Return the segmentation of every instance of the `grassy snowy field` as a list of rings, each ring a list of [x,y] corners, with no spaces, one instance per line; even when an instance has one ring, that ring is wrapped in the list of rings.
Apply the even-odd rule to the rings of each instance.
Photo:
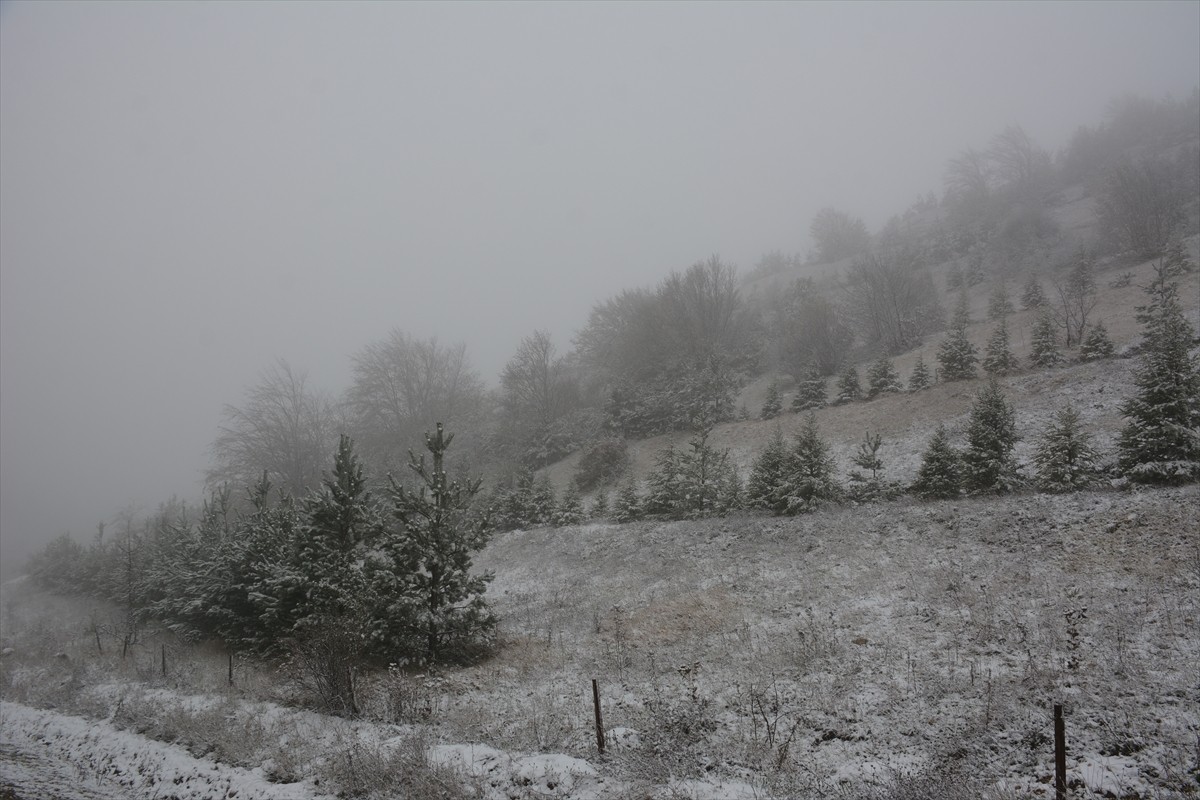
[[[71,760],[115,740],[97,733],[114,727],[135,736],[115,754],[89,756],[97,771],[123,776],[131,796],[201,797],[222,779],[243,797],[367,796],[609,797],[1052,797],[1051,705],[1066,705],[1070,776],[1076,797],[1188,797],[1200,792],[1200,540],[1200,486],[1169,490],[1025,496],[931,504],[909,502],[830,510],[792,519],[757,517],[513,532],[499,536],[478,562],[497,573],[490,593],[503,621],[504,648],[477,667],[422,676],[391,673],[362,681],[368,719],[350,723],[296,708],[304,697],[284,676],[238,661],[231,689],[224,655],[151,638],[123,663],[109,642],[98,652],[87,608],[8,586],[4,604],[3,740],[49,740]],[[591,679],[600,683],[610,752],[598,757],[591,711]],[[160,675],[163,643],[168,648],[168,676]],[[137,774],[155,775],[154,784],[138,784]],[[92,722],[63,722],[67,713]],[[159,783],[177,779],[165,796]]]

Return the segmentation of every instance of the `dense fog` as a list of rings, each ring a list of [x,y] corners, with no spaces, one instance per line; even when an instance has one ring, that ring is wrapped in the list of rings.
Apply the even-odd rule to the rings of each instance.
[[[713,255],[746,273],[768,252],[810,252],[810,223],[823,208],[846,209],[875,233],[896,213],[931,191],[941,197],[947,160],[1016,124],[1052,155],[1066,146],[1077,126],[1102,121],[1113,97],[1188,97],[1200,76],[1200,3],[884,4],[183,4],[6,2],[0,8],[0,535],[4,576],[12,575],[32,548],[67,530],[82,541],[129,509],[150,510],[170,497],[199,498],[224,412],[282,360],[333,399],[350,387],[354,358],[396,331],[463,351],[486,390],[536,329],[566,353],[594,305],[626,288],[648,286]]]

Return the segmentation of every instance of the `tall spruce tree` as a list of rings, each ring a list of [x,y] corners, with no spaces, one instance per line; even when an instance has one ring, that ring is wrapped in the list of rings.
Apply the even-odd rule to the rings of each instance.
[[[746,487],[746,503],[752,508],[767,510],[779,515],[787,513],[789,509],[790,486],[792,459],[788,446],[780,429],[776,428],[771,438],[755,460]]]
[[[761,410],[761,419],[766,420],[772,419],[778,416],[782,410],[782,406],[779,389],[777,381],[772,381],[768,387],[763,406]]]
[[[991,336],[987,345],[983,362],[983,368],[990,375],[1003,375],[1015,371],[1018,367],[1018,360],[1011,350],[1007,323],[1001,319]]]
[[[976,365],[978,361],[977,348],[968,340],[967,327],[970,321],[966,293],[961,296],[950,331],[939,347],[937,358],[939,363],[941,378],[946,381],[954,381],[974,378],[976,373]]]
[[[939,425],[929,442],[923,455],[917,478],[912,487],[913,493],[924,499],[948,499],[957,497],[962,493],[963,467],[961,456],[950,443],[949,434],[944,425]]]
[[[854,364],[848,364],[840,374],[837,386],[837,396],[835,400],[835,404],[842,404],[861,400],[863,395],[858,372]]]
[[[1112,358],[1115,354],[1115,348],[1102,321],[1094,324],[1080,346],[1079,357],[1081,361],[1088,361]]]
[[[680,453],[673,445],[669,445],[657,454],[654,467],[646,479],[647,492],[642,504],[643,514],[650,517],[673,518],[680,514],[683,498],[685,493]]]
[[[1013,452],[1017,440],[1015,412],[993,377],[980,391],[972,407],[967,432],[967,447],[963,453],[964,473],[964,487],[971,492],[1011,492],[1019,485],[1018,468]]]
[[[612,516],[614,521],[621,524],[636,521],[642,519],[644,515],[643,502],[639,492],[637,483],[631,476],[619,491],[614,501]]]
[[[843,491],[836,478],[836,465],[827,445],[819,434],[815,414],[810,412],[803,426],[796,436],[792,453],[791,484],[789,488],[789,513],[811,510],[822,503],[839,501]]]
[[[409,655],[414,661],[426,663],[469,660],[488,644],[497,622],[484,597],[491,574],[472,574],[472,557],[489,539],[486,518],[471,513],[471,503],[481,487],[478,479],[463,485],[448,479],[443,458],[453,439],[438,422],[434,435],[426,434],[426,448],[432,456],[432,464],[410,452],[410,469],[420,483],[412,490],[391,477],[390,509],[393,522],[374,554],[375,576],[384,579],[375,594],[388,602],[377,620],[377,637],[394,652]]]
[[[1022,307],[1027,310],[1047,306],[1047,297],[1039,280],[1034,275],[1030,275],[1023,288],[1022,293]]]
[[[1042,368],[1055,366],[1062,361],[1062,356],[1058,348],[1056,325],[1049,313],[1043,313],[1039,318],[1032,331],[1031,352],[1029,358],[1031,366]]]
[[[933,383],[933,377],[922,356],[918,355],[909,379],[908,388],[909,392],[915,392],[923,390],[930,387]]]
[[[1006,283],[1001,282],[997,284],[990,296],[988,306],[988,319],[995,321],[1002,321],[1015,311],[1014,307],[1010,298]]]
[[[827,399],[826,380],[813,365],[806,369],[798,384],[791,406],[792,411],[797,412],[821,408],[826,405]]]
[[[900,392],[903,388],[899,380],[899,376],[891,359],[881,355],[870,367],[867,374],[868,387],[867,392],[867,398],[872,399],[886,393],[893,393]]]
[[[602,489],[596,493],[588,513],[589,519],[600,521],[608,518],[610,513],[608,494],[606,490]]]
[[[1200,479],[1200,358],[1191,354],[1194,331],[1186,319],[1178,298],[1178,285],[1174,278],[1180,268],[1169,255],[1155,263],[1154,279],[1146,289],[1151,301],[1138,309],[1138,318],[1145,330],[1140,361],[1135,374],[1137,393],[1122,405],[1122,414],[1128,419],[1119,439],[1119,462],[1121,470],[1130,480],[1141,483],[1176,484]]]
[[[1079,412],[1071,405],[1067,404],[1058,410],[1053,421],[1042,435],[1034,455],[1037,486],[1046,492],[1067,492],[1083,489],[1095,482],[1099,474],[1098,454],[1091,446],[1091,437],[1081,428]]]
[[[574,482],[569,482],[560,499],[555,512],[553,524],[560,527],[579,524],[584,521],[585,516],[579,491]]]

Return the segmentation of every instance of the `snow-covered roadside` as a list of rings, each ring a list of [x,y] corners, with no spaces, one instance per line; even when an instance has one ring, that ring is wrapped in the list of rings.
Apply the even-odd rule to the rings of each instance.
[[[105,721],[94,721],[0,701],[0,783],[12,784],[20,796],[39,797],[53,796],[69,800],[93,800],[97,798],[155,798],[159,800],[208,800],[237,797],[241,800],[315,800],[326,796],[307,783],[279,784],[269,782],[258,770],[244,770],[189,755],[183,748],[158,742],[140,735],[120,730]]]

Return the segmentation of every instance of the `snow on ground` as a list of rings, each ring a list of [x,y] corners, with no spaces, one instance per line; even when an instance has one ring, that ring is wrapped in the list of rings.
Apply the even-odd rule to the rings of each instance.
[[[64,800],[91,800],[98,797],[167,800],[210,800],[235,797],[241,800],[315,800],[324,796],[307,783],[279,784],[268,781],[259,770],[244,770],[190,755],[185,749],[113,727],[110,723],[80,718],[0,701],[0,784],[9,783],[24,797],[55,797]]]

